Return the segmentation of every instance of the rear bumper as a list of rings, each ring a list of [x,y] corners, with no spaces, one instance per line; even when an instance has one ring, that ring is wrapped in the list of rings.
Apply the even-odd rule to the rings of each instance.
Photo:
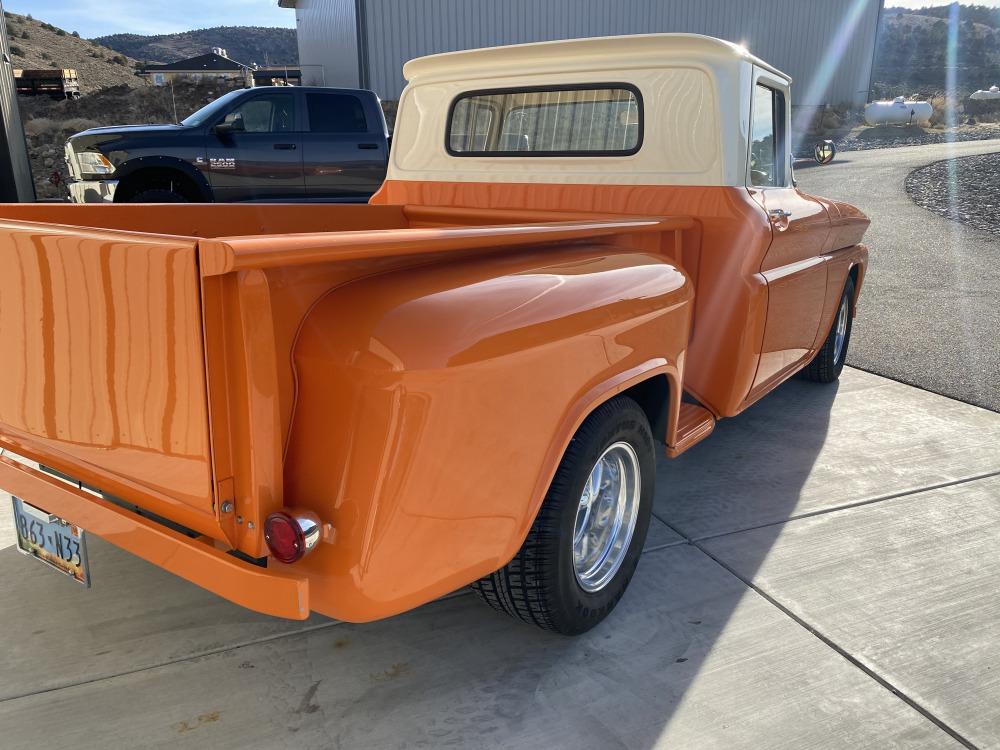
[[[235,558],[206,541],[195,539],[132,513],[102,498],[42,472],[8,452],[0,451],[0,487],[15,496],[73,523],[119,547],[239,605],[268,615],[301,620],[309,616],[309,585],[306,577],[260,567]]]
[[[68,186],[72,202],[77,203],[109,203],[114,202],[114,197],[118,184],[117,180],[96,181],[81,180],[70,182]]]

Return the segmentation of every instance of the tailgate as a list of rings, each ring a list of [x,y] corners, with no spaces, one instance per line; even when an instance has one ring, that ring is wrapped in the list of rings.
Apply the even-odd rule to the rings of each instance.
[[[198,268],[195,241],[12,222],[0,225],[0,445],[30,456],[104,491],[201,532],[219,536],[213,500]]]

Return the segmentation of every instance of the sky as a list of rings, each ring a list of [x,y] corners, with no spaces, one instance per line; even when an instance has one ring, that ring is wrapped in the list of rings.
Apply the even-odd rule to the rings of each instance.
[[[225,25],[270,26],[295,27],[295,10],[278,8],[276,0],[3,0],[4,10],[24,15],[30,13],[33,17],[69,31],[76,31],[86,38],[118,33],[159,34]]]

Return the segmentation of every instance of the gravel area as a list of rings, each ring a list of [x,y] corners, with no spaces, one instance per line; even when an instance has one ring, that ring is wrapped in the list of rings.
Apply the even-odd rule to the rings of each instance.
[[[972,126],[962,126],[949,131],[943,130],[923,129],[919,127],[901,127],[883,126],[856,131],[836,142],[839,150],[852,151],[922,145],[926,145],[994,139],[1000,138],[1000,124],[992,123]]]
[[[910,197],[917,205],[948,218],[978,229],[1000,234],[1000,152],[942,160],[915,170],[908,175],[905,182],[905,188]]]
[[[923,128],[916,126],[885,126],[862,128],[856,128],[845,135],[828,137],[833,140],[839,152],[897,148],[901,147],[987,140],[1000,138],[1000,123],[985,123],[971,126],[962,125],[949,131]],[[795,156],[799,158],[811,158],[814,141],[823,140],[822,136],[807,136],[796,150]]]

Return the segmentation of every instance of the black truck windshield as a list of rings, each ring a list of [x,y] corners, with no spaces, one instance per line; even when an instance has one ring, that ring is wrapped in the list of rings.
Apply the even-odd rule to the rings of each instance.
[[[180,122],[181,125],[192,127],[198,127],[223,114],[228,108],[233,101],[245,92],[244,90],[234,90],[211,102],[195,112]]]

